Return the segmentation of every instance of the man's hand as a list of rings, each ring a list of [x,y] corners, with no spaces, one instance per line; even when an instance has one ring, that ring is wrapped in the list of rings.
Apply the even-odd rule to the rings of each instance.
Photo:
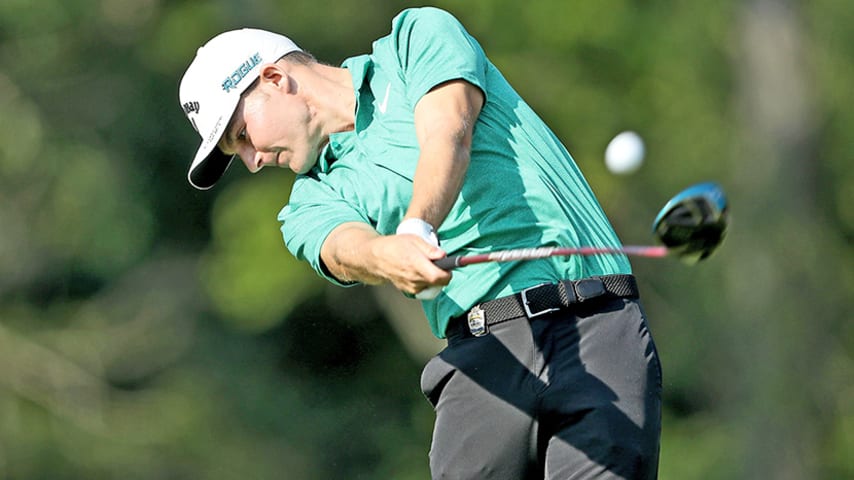
[[[396,232],[399,236],[408,234],[417,236],[429,244],[434,247],[439,247],[439,240],[434,230],[433,226],[423,220],[416,218],[407,218],[398,225]],[[421,300],[430,300],[434,299],[441,293],[442,285],[433,285],[417,293],[414,298]]]

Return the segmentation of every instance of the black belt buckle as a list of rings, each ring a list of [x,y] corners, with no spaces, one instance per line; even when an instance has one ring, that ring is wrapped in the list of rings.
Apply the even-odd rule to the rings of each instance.
[[[604,283],[600,278],[584,278],[573,283],[577,299],[577,302],[583,302],[603,295],[607,293]]]
[[[548,307],[536,312],[531,311],[530,303],[528,299],[528,292],[535,289],[551,284],[547,283],[543,283],[538,285],[524,289],[520,293],[523,308],[528,318],[533,318],[538,316],[543,315],[556,311],[560,309],[559,307]]]

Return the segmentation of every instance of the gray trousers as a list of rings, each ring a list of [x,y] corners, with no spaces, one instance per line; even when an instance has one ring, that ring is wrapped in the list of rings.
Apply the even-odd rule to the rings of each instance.
[[[430,454],[430,467],[433,479],[653,479],[657,477],[661,417],[661,368],[641,305],[637,300],[612,299],[590,305],[580,304],[571,309],[531,319],[518,318],[493,326],[485,337],[449,337],[447,348],[428,362],[422,373],[421,388],[437,412]]]

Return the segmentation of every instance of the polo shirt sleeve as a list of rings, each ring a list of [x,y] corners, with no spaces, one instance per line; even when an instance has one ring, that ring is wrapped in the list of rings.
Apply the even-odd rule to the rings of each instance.
[[[406,85],[407,97],[411,105],[415,105],[422,96],[435,86],[448,81],[462,79],[476,86],[486,95],[485,80],[488,66],[486,57],[480,45],[465,29],[458,20],[445,11],[431,7],[404,10],[392,21],[391,46],[396,52],[401,74]]]
[[[330,274],[322,265],[320,254],[322,244],[334,228],[343,223],[350,222],[370,223],[369,219],[362,214],[349,202],[336,193],[328,184],[310,175],[300,175],[295,181],[288,204],[281,210],[278,216],[284,241],[288,249],[296,258],[307,262],[318,274],[334,284],[344,286],[354,285],[350,283],[343,283]]]

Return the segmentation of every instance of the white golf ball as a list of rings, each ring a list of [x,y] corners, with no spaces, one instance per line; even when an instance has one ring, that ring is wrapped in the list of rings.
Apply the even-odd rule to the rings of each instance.
[[[632,131],[624,131],[613,138],[609,143],[605,151],[605,160],[606,166],[612,173],[619,174],[628,174],[634,172],[642,165],[645,153],[645,147],[643,141],[639,135]]]

